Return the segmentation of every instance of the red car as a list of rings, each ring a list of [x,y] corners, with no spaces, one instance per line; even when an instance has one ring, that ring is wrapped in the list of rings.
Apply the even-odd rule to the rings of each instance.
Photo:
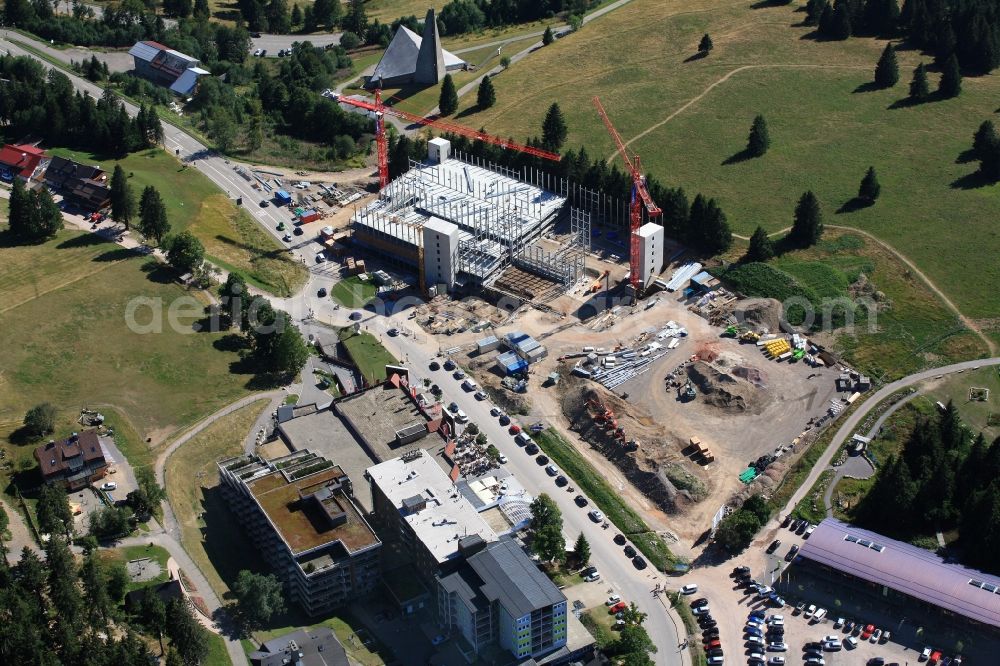
[[[521,427],[516,424],[512,424],[509,429],[509,433],[512,435],[516,435],[520,433],[521,431]]]
[[[708,650],[721,647],[721,643],[719,639],[713,639],[710,641],[705,643],[705,649]]]
[[[623,610],[628,607],[624,601],[620,601],[609,608],[609,614],[615,614]]]
[[[864,640],[868,640],[875,630],[875,626],[871,624],[867,624],[862,632],[861,639]]]
[[[941,661],[942,657],[942,653],[939,651],[934,651],[929,658],[928,663],[931,666],[933,666]]]

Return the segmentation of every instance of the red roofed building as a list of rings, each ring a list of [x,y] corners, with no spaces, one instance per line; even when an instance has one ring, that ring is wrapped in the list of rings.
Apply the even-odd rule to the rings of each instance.
[[[95,431],[85,431],[64,440],[49,442],[36,448],[33,454],[39,464],[44,483],[61,483],[70,491],[80,489],[105,476],[108,464]]]
[[[10,182],[15,176],[24,181],[40,180],[49,162],[49,158],[42,149],[35,146],[25,144],[21,145],[6,144],[0,151],[0,176],[4,180]]]

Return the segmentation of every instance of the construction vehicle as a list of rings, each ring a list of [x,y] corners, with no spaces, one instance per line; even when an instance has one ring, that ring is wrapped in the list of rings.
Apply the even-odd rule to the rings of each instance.
[[[599,276],[591,286],[590,291],[592,293],[598,292],[601,288],[602,282],[606,280],[609,276],[611,270],[605,270],[604,273]]]
[[[740,334],[739,338],[740,342],[744,342],[747,343],[751,342],[755,343],[761,338],[760,334],[751,330],[747,330]]]
[[[690,401],[695,399],[697,394],[695,387],[692,381],[688,380],[685,384],[682,393],[682,398],[686,401]]]
[[[740,328],[734,325],[732,325],[727,327],[721,335],[724,337],[731,337],[736,338],[740,333]]]

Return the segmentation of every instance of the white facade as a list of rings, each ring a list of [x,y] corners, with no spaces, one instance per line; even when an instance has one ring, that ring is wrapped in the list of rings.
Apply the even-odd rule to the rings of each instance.
[[[439,164],[449,159],[451,146],[450,141],[439,137],[428,140],[428,160],[434,164]]]
[[[638,233],[640,240],[639,274],[642,287],[647,287],[651,281],[662,269],[664,258],[664,231],[662,226],[650,222],[639,228]]]
[[[423,268],[425,275],[425,284],[429,287],[441,284],[445,285],[446,290],[450,291],[454,288],[458,259],[458,251],[460,231],[457,225],[435,217],[430,217],[423,227]]]

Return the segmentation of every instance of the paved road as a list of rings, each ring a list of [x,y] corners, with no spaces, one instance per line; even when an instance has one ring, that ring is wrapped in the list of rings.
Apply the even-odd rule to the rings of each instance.
[[[765,528],[766,533],[779,526],[782,516],[791,511],[811,489],[820,475],[828,466],[842,443],[855,432],[857,427],[864,418],[877,404],[899,390],[938,376],[961,372],[983,366],[1000,365],[1000,357],[963,362],[919,372],[886,385],[871,396],[855,411],[847,419],[838,429],[826,451],[817,461],[809,475],[789,500],[783,510],[775,514],[775,516]]]
[[[322,47],[332,44],[339,44],[342,32],[335,33],[317,33],[306,35],[285,35],[263,34],[258,38],[251,38],[252,46],[251,51],[261,48],[267,50],[266,57],[278,57],[278,51],[282,49],[290,49],[296,42],[310,42],[313,46]]]
[[[489,414],[491,402],[476,400],[472,393],[464,391],[450,373],[442,369],[429,371],[429,362],[435,356],[436,344],[432,339],[422,345],[405,336],[389,337],[385,331],[403,323],[398,315],[392,319],[381,317],[370,317],[365,324],[369,331],[380,336],[386,347],[399,358],[405,360],[417,378],[429,378],[443,389],[446,402],[455,401],[468,416],[509,459],[506,467],[513,473],[528,492],[536,496],[543,492],[553,497],[563,514],[565,534],[570,545],[582,531],[590,543],[592,551],[591,562],[602,572],[603,580],[593,584],[615,591],[628,601],[635,601],[641,610],[649,614],[645,625],[660,651],[654,656],[656,664],[673,666],[688,663],[687,652],[679,653],[677,646],[680,641],[674,622],[660,600],[651,594],[656,582],[666,586],[667,579],[650,567],[642,571],[636,570],[612,539],[618,532],[613,526],[606,530],[589,518],[586,512],[595,506],[592,501],[586,508],[579,508],[572,500],[579,490],[571,493],[557,487],[541,466],[521,448],[517,446],[507,429]]]

